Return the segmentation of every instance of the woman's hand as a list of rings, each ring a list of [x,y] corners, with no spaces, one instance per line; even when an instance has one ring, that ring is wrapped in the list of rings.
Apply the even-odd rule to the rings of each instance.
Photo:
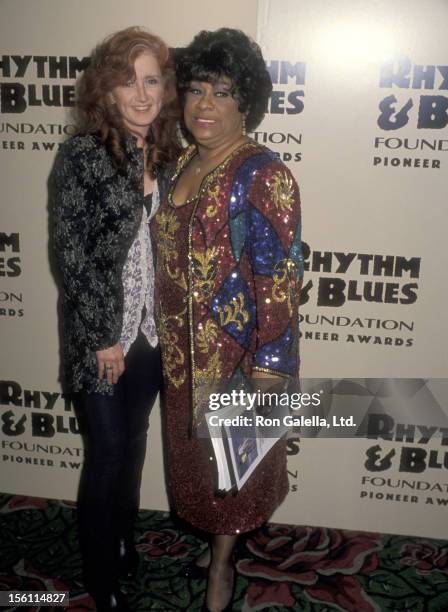
[[[102,380],[106,375],[108,384],[115,384],[125,369],[123,349],[120,343],[118,343],[113,346],[102,350],[96,351],[96,356],[98,368],[98,379]]]

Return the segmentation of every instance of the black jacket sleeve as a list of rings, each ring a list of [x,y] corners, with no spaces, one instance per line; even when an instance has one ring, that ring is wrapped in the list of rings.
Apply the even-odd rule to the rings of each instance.
[[[111,284],[105,280],[109,272],[106,265],[102,269],[95,260],[89,245],[90,228],[95,207],[93,187],[87,179],[87,161],[77,150],[76,140],[66,142],[58,154],[53,172],[52,198],[53,236],[53,245],[56,258],[62,277],[64,299],[74,315],[79,318],[85,330],[89,346],[94,351],[113,346],[119,339],[116,322],[116,304],[105,288]]]

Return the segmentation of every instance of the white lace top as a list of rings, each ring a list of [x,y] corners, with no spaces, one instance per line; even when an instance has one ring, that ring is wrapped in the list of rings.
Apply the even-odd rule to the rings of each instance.
[[[123,322],[120,340],[125,356],[138,334],[139,327],[147,339],[150,345],[154,347],[158,344],[158,340],[154,317],[154,266],[149,227],[149,223],[160,205],[160,201],[157,183],[155,183],[152,198],[152,208],[149,216],[143,203],[143,209],[142,220],[137,234],[128,252],[123,270],[122,277],[124,292],[124,301]],[[144,305],[146,309],[146,313],[142,322],[141,318]]]

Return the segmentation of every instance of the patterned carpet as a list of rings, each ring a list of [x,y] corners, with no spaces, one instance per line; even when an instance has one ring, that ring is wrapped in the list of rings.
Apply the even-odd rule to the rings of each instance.
[[[307,612],[330,612],[334,610],[353,612],[389,611],[398,612],[448,612],[448,543],[443,541],[331,529],[268,524],[242,541],[238,551],[238,577],[234,610],[250,611],[265,610],[272,612],[286,610],[299,610]],[[82,586],[74,503],[0,494],[0,590],[70,591],[70,606],[66,609],[82,612],[96,609]],[[183,579],[177,575],[181,566],[199,554],[205,543],[175,523],[167,513],[142,511],[137,525],[138,547],[142,559],[136,580],[122,584],[135,612],[189,610],[200,610],[204,597],[205,581]],[[37,607],[17,607],[21,612],[62,611],[61,607]]]

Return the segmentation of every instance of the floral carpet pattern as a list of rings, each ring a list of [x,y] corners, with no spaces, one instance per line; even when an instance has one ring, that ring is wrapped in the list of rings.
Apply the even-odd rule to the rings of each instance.
[[[307,612],[372,612],[379,611],[402,612],[448,612],[448,542],[435,540],[324,528],[268,524],[241,541],[237,554],[238,576],[233,610],[242,612],[295,610]],[[75,505],[69,502],[0,494],[0,590],[39,591],[70,591],[70,604],[67,608],[34,606],[2,609],[35,612],[59,612],[64,609],[74,612],[95,611],[95,606],[83,587],[77,538]],[[204,542],[178,525],[167,513],[141,510],[137,525],[138,548],[141,560],[136,579],[122,583],[134,612],[187,610],[193,612],[201,608],[205,592],[205,580],[186,580],[178,575],[180,568],[203,550]]]

